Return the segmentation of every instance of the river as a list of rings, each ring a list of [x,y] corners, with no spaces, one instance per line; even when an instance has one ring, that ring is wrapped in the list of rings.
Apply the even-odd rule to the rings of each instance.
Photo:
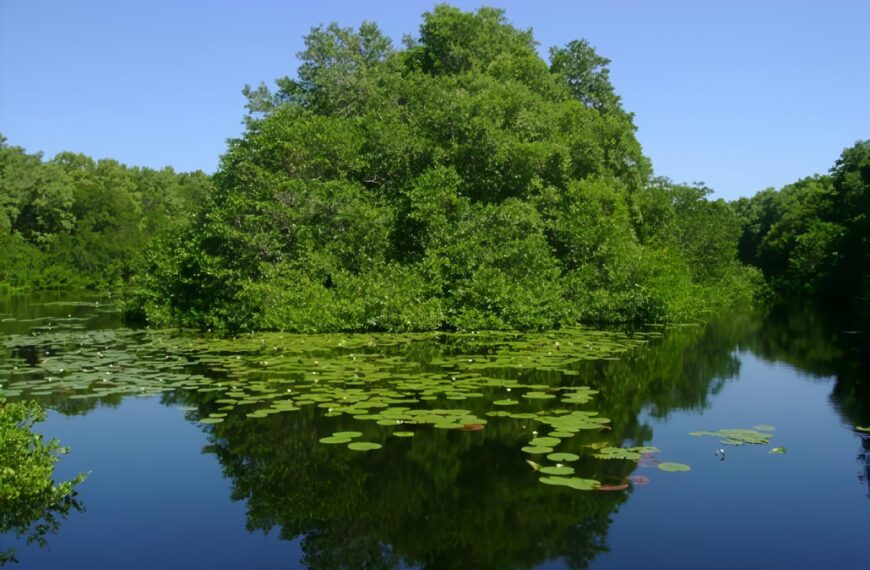
[[[870,344],[864,331],[801,307],[764,314],[750,311],[724,315],[705,326],[648,327],[634,330],[579,328],[546,333],[246,335],[230,338],[192,331],[125,328],[113,299],[56,294],[0,298],[0,395],[9,401],[36,398],[49,412],[36,430],[72,448],[56,465],[56,480],[89,473],[78,489],[79,509],[69,513],[43,547],[27,545],[22,537],[0,535],[0,548],[15,547],[20,568],[468,568],[866,568],[870,560],[870,438],[856,427],[870,427]]]

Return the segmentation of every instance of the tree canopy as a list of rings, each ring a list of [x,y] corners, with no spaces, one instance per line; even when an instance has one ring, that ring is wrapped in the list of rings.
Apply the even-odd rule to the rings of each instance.
[[[173,320],[205,327],[294,330],[547,328],[580,321],[635,322],[692,320],[750,290],[748,275],[736,264],[737,220],[727,203],[708,201],[704,188],[678,186],[651,176],[652,169],[636,138],[632,115],[624,110],[609,80],[608,62],[581,39],[552,50],[549,64],[538,55],[532,32],[510,26],[501,10],[486,7],[470,13],[442,4],[424,14],[418,37],[406,36],[397,50],[372,22],[353,30],[333,25],[314,27],[306,37],[296,78],[279,78],[276,88],[245,87],[249,108],[244,136],[231,141],[195,224],[153,251],[138,283],[137,311],[154,322]]]
[[[0,135],[0,286],[16,288],[116,287],[128,279],[138,258],[153,238],[172,226],[181,224],[208,192],[209,178],[203,173],[177,174],[169,167],[159,171],[145,168],[130,168],[111,160],[94,160],[84,155],[64,152],[45,162],[41,153],[29,154],[20,147],[9,146]]]
[[[851,304],[857,301],[870,313],[870,141],[861,141],[844,150],[828,174],[804,178],[777,191],[768,188],[752,197],[738,200],[735,205],[742,219],[743,231],[740,240],[740,255],[745,262],[755,265],[762,270],[773,292],[781,298],[801,297],[834,300]]]

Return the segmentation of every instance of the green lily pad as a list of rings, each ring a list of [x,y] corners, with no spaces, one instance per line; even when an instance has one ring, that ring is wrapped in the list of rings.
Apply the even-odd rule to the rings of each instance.
[[[208,418],[203,418],[199,420],[199,423],[204,424],[214,424],[223,422],[225,420],[221,417],[206,417]]]
[[[392,435],[397,437],[408,438],[413,437],[415,436],[415,432],[411,431],[396,431],[392,433]]]
[[[542,392],[532,391],[534,392],[528,392],[523,395],[524,398],[531,399],[552,399],[556,397],[555,395]]]
[[[565,431],[553,431],[548,434],[550,437],[559,438],[561,439],[573,437],[575,434],[571,432]]]
[[[547,456],[549,460],[557,462],[571,462],[579,460],[579,456],[575,454],[566,452],[560,452],[558,453],[552,453]]]
[[[786,454],[788,450],[784,447],[774,447],[767,453],[772,454]]]
[[[342,431],[340,432],[336,432],[332,434],[333,437],[346,438],[354,438],[362,436],[362,432],[356,431]]]
[[[533,446],[538,446],[551,447],[559,444],[561,441],[560,439],[553,437],[537,437],[528,442]]]
[[[574,468],[567,466],[547,466],[539,468],[541,472],[548,475],[558,475],[556,476],[572,475],[574,472]]]
[[[542,477],[538,480],[543,484],[558,486],[565,486],[577,490],[589,491],[594,490],[600,487],[600,482],[596,480],[573,477],[567,477],[552,476],[548,477]]]
[[[355,451],[367,451],[374,450],[382,448],[381,444],[370,442],[354,442],[349,444],[348,443],[348,448]]]
[[[696,436],[708,436],[721,438],[721,444],[736,446],[747,444],[764,445],[768,444],[773,436],[772,434],[752,429],[721,429],[715,432],[707,431],[702,431],[690,432],[689,435]],[[761,426],[764,427],[773,427],[771,426]]]
[[[522,448],[523,452],[531,454],[542,454],[549,453],[553,451],[553,447],[539,446],[526,446]]]
[[[497,400],[493,402],[493,405],[500,406],[511,406],[516,405],[519,403],[517,400],[509,399],[500,399],[502,400]]]
[[[658,468],[661,470],[671,472],[682,472],[689,471],[692,469],[689,465],[678,463],[670,463],[667,462],[658,464]]]
[[[627,448],[611,447],[605,447],[601,448],[592,456],[599,459],[629,460],[636,461],[640,459],[644,453],[654,453],[659,451],[658,448],[650,446],[644,446],[640,447]]]
[[[351,442],[351,437],[342,437],[333,435],[335,436],[325,437],[320,439],[319,442],[326,444],[342,444],[346,443]]]
[[[857,431],[870,433],[870,426],[865,427],[861,426],[854,426],[854,429]]]

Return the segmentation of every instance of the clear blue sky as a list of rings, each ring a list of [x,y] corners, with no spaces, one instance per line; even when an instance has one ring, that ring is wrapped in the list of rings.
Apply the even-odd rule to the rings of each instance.
[[[704,181],[728,199],[827,170],[845,147],[870,136],[870,1],[864,0],[710,0],[509,1],[452,2],[468,10],[484,4],[504,8],[514,26],[533,29],[542,51],[582,36],[611,61],[611,78],[627,109],[635,112],[639,138],[657,173],[679,181]],[[435,4],[425,1],[196,1],[0,0],[0,130],[12,144],[51,155],[65,149],[137,165],[214,171],[227,139],[239,135],[244,108],[241,87],[295,73],[302,38],[313,25],[334,21],[355,26],[365,19],[374,21],[397,42],[403,33],[417,33],[421,14]]]

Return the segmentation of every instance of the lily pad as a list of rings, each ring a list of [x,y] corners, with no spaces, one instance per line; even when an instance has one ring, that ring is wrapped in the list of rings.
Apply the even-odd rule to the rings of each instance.
[[[658,448],[650,446],[643,446],[641,447],[626,448],[612,447],[605,447],[598,450],[599,451],[592,456],[599,459],[631,460],[634,461],[640,460],[643,454],[659,452]]]
[[[690,471],[691,467],[685,464],[665,462],[658,464],[658,468],[663,471],[674,472],[681,472]]]
[[[320,443],[329,444],[342,444],[347,443],[351,441],[351,437],[345,437],[337,436],[333,435],[333,436],[321,438],[319,441]]]
[[[721,429],[715,432],[709,431],[700,431],[690,432],[689,435],[700,437],[704,436],[719,437],[721,442],[726,445],[738,446],[746,444],[764,445],[768,444],[773,436],[772,434],[752,429],[732,429]],[[764,425],[760,427],[772,427]]]
[[[342,431],[340,432],[336,432],[332,434],[333,437],[346,438],[354,438],[362,436],[362,432],[356,431]]]
[[[391,434],[396,437],[408,438],[413,437],[415,436],[415,432],[411,431],[396,431]]]
[[[784,447],[774,447],[767,453],[772,454],[786,454],[788,450]]]
[[[541,472],[548,475],[558,475],[556,476],[572,475],[574,472],[574,468],[569,466],[547,466],[539,468]]]
[[[523,395],[524,398],[531,399],[552,399],[556,397],[555,395],[542,392],[532,391],[534,392],[528,392]]]
[[[349,444],[348,443],[348,448],[355,451],[367,451],[374,450],[382,448],[381,444],[370,442],[354,442]]]
[[[642,475],[634,475],[629,478],[632,484],[638,486],[646,485],[650,483],[650,478]]]
[[[551,447],[559,444],[561,441],[560,439],[553,437],[538,437],[533,439],[529,443],[533,446],[538,446]]]
[[[597,489],[601,485],[599,481],[591,479],[586,479],[575,477],[570,477],[550,476],[548,477],[542,477],[538,480],[543,484],[558,486],[565,486],[577,490],[588,491]]]
[[[575,454],[566,452],[559,452],[557,453],[552,453],[547,456],[549,460],[557,462],[571,462],[579,460],[579,456]]]
[[[523,452],[531,454],[541,454],[550,453],[553,451],[553,447],[540,446],[526,446],[522,448]]]
[[[629,486],[627,482],[626,483],[614,484],[602,484],[595,490],[600,491],[621,491],[627,489]]]

